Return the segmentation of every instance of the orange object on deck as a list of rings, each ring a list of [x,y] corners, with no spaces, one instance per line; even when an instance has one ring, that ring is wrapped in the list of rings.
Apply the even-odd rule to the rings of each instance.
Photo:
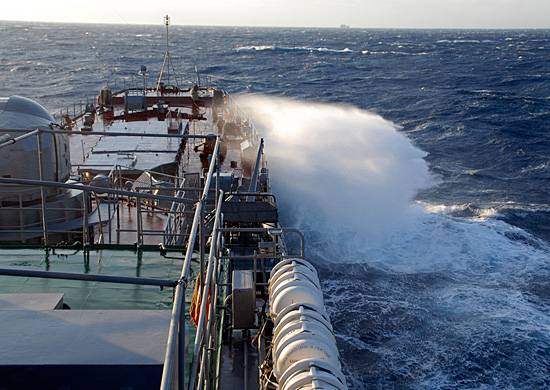
[[[192,299],[190,307],[189,312],[191,319],[197,327],[199,321],[201,301],[202,289],[201,276],[199,272],[195,281],[195,285]],[[209,307],[210,303],[210,293],[209,291],[206,306],[206,320],[208,320]]]

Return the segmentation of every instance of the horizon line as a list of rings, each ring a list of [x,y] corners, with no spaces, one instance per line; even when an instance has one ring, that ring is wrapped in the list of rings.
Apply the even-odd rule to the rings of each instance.
[[[184,27],[204,27],[227,28],[248,28],[295,29],[330,29],[347,30],[351,29],[374,30],[504,30],[550,30],[550,26],[546,27],[479,27],[468,27],[464,26],[460,27],[418,27],[404,26],[382,27],[376,27],[372,26],[368,27],[354,26],[343,24],[337,26],[287,26],[265,25],[231,25],[185,24],[171,23],[171,26]],[[17,23],[39,23],[65,25],[97,25],[120,26],[155,26],[164,27],[163,22],[155,23],[99,22],[90,21],[88,22],[77,22],[34,20],[11,20],[0,19],[0,22]],[[342,28],[343,25],[348,27]]]

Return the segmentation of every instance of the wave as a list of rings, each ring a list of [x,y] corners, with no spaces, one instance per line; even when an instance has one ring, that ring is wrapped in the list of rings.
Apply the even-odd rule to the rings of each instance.
[[[436,204],[420,201],[415,202],[428,213],[437,214],[445,214],[457,217],[479,219],[483,219],[494,218],[498,216],[498,213],[501,208],[499,206],[489,207],[480,207],[470,204],[472,203],[454,204]]]
[[[244,46],[238,47],[234,50],[239,52],[244,51],[275,51],[286,52],[290,51],[309,52],[318,52],[341,53],[353,53],[354,51],[349,48],[339,49],[335,49],[323,47],[314,48],[314,47],[301,46],[289,47],[285,46],[265,45],[260,45],[256,46]]]
[[[459,43],[468,44],[478,44],[483,43],[479,40],[469,39],[457,39],[453,40],[443,39],[442,40],[438,40],[436,43],[442,44],[443,43],[448,43],[461,44]],[[492,42],[491,40],[484,40],[485,43]]]
[[[241,100],[241,104],[262,120],[256,121],[260,129],[270,137],[268,146],[274,187],[287,214],[282,216],[284,223],[298,226],[305,232],[309,257],[320,266],[327,307],[330,312],[349,381],[358,387],[388,387],[383,378],[390,378],[408,388],[445,388],[457,383],[480,384],[490,378],[495,387],[545,387],[544,367],[546,359],[544,353],[549,341],[550,317],[543,308],[550,297],[550,246],[526,231],[495,218],[500,208],[464,205],[420,205],[412,200],[418,190],[433,183],[423,152],[415,147],[393,124],[372,113],[340,105],[312,104],[288,100],[249,97]]]
[[[367,51],[367,53],[363,52],[363,54],[384,55],[391,55],[410,56],[427,56],[431,54],[427,52],[414,52],[394,51]]]
[[[326,300],[351,383],[357,384],[357,388],[393,388],[383,379],[391,377],[405,388],[456,388],[456,383],[474,388],[490,380],[491,388],[546,388],[548,384],[545,367],[547,363],[546,351],[549,342],[550,318],[544,307],[544,302],[548,302],[549,248],[532,245],[532,237],[520,230],[499,221],[472,222],[443,215],[425,214],[409,229],[393,235],[382,244],[374,245],[367,240],[354,240],[354,244],[364,249],[362,261],[347,264],[342,258],[346,248],[339,249],[338,263],[331,263],[323,275]],[[316,247],[317,252],[327,258],[325,247]],[[340,247],[347,242],[339,240]]]
[[[409,139],[397,130],[397,126],[377,115],[351,106],[309,103],[280,98],[271,98],[256,96],[244,96],[239,99],[242,106],[252,115],[255,122],[268,136],[270,143],[269,150],[270,166],[274,179],[273,185],[280,197],[288,206],[307,219],[309,215],[325,215],[332,222],[343,227],[353,227],[358,231],[381,232],[386,225],[399,224],[417,191],[432,184],[424,152],[413,146]]]
[[[447,204],[440,204],[417,200],[415,204],[430,214],[444,214],[456,217],[469,218],[478,218],[482,219],[493,218],[497,218],[501,217],[503,212],[512,211],[521,211],[534,213],[539,212],[550,212],[550,204],[521,203],[510,201],[489,203],[481,205],[475,205],[471,203]]]
[[[526,174],[524,173],[541,172],[550,172],[550,161],[532,165],[521,169],[521,173]],[[546,115],[546,114],[547,113],[543,114]]]

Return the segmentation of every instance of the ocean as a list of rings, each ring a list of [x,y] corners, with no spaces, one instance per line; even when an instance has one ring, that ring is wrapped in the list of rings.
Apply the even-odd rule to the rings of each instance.
[[[350,388],[471,389],[550,389],[550,31],[313,29],[171,27],[173,63],[185,81],[196,79],[195,69],[232,93],[239,94],[266,134],[266,151],[272,171],[274,189],[285,206],[284,222],[306,230],[308,256],[318,267]],[[52,111],[96,95],[105,84],[121,86],[138,77],[139,66],[146,65],[153,80],[160,67],[164,50],[164,26],[70,25],[0,21],[0,78],[3,96],[20,95],[33,98]]]

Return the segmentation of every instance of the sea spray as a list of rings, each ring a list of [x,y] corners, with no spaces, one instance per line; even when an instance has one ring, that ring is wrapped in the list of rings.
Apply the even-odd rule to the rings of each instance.
[[[339,232],[346,231],[373,237],[403,223],[410,210],[410,204],[419,190],[430,185],[432,181],[427,164],[424,159],[426,153],[417,148],[402,134],[397,131],[397,126],[375,114],[351,106],[308,103],[289,99],[247,95],[239,98],[239,103],[252,118],[267,140],[266,148],[274,189],[283,204],[282,210],[292,210],[292,223],[300,225],[316,225],[314,230],[321,231],[330,228]]]
[[[529,255],[535,268],[547,254],[547,244],[541,252],[538,240],[522,230],[492,218],[486,212],[466,218],[456,218],[448,212],[454,208],[435,207],[429,203],[414,201],[418,191],[437,183],[424,159],[426,153],[415,147],[396,125],[373,113],[350,106],[307,102],[288,99],[251,95],[239,97],[239,104],[251,117],[266,140],[266,150],[274,191],[280,200],[284,223],[300,227],[305,231],[309,244],[310,252],[332,261],[366,262],[379,268],[390,268],[400,272],[429,271],[452,268],[461,273],[469,274],[472,268],[496,266],[495,257],[502,269],[514,269],[518,258]]]
[[[283,99],[243,97],[242,102],[266,136],[266,144],[275,192],[284,202],[283,211],[293,206],[304,219],[295,221],[307,234],[307,257],[315,261],[321,273],[326,303],[332,319],[349,384],[354,388],[393,387],[396,382],[411,388],[455,388],[457,383],[466,384],[491,383],[495,388],[509,386],[508,382],[527,388],[548,388],[547,376],[550,317],[538,302],[548,302],[549,246],[528,233],[484,213],[474,213],[468,218],[452,216],[456,207],[441,207],[413,201],[417,191],[433,183],[424,156],[394,125],[378,116],[352,107],[305,103]]]

